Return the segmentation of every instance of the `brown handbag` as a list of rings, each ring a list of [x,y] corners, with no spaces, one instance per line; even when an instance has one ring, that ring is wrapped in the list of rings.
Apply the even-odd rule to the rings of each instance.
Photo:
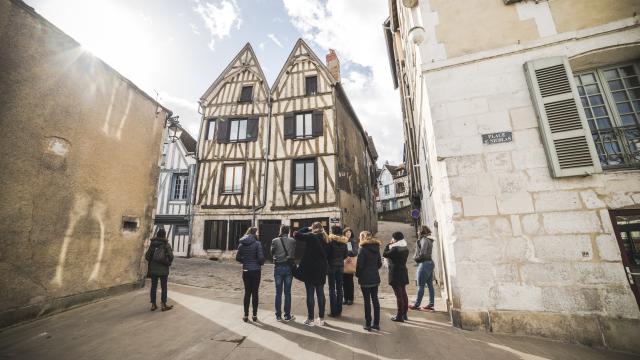
[[[356,270],[357,257],[348,257],[344,259],[344,268],[343,272],[346,274],[355,274]]]

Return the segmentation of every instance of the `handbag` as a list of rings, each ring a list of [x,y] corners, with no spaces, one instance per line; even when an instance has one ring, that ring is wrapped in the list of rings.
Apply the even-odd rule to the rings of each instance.
[[[280,237],[280,241],[285,253],[286,259],[287,257],[287,263],[291,270],[293,276],[297,278],[295,275],[298,269],[298,267],[295,262],[295,259],[290,259],[289,256],[288,252],[284,243],[282,237]]]
[[[348,257],[344,259],[344,266],[343,273],[348,274],[355,274],[356,270],[357,258],[355,257]]]

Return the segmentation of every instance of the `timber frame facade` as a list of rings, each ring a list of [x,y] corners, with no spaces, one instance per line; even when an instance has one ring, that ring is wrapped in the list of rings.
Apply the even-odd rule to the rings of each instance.
[[[192,252],[193,256],[231,256],[230,251],[236,249],[238,240],[249,226],[258,226],[261,240],[268,255],[270,240],[276,237],[280,224],[290,225],[294,230],[320,220],[327,228],[332,224],[350,226],[356,231],[377,231],[374,193],[376,152],[372,140],[364,130],[348,100],[340,83],[337,59],[332,51],[331,70],[317,57],[306,43],[299,39],[270,89],[250,43],[246,44],[201,98],[202,119],[197,158],[198,168],[194,205]]]

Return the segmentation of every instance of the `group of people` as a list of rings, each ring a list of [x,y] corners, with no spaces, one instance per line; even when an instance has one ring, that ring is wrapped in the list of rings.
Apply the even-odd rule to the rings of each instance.
[[[343,305],[352,305],[354,300],[354,274],[357,278],[363,297],[365,322],[363,328],[368,331],[380,330],[380,308],[378,292],[381,281],[379,271],[382,265],[382,256],[388,259],[388,283],[393,289],[397,302],[397,314],[390,319],[396,322],[408,321],[408,309],[434,311],[433,269],[432,253],[434,240],[428,227],[421,225],[413,259],[417,264],[417,278],[418,292],[414,302],[409,304],[406,287],[410,283],[406,264],[410,254],[407,242],[401,232],[393,233],[391,241],[381,251],[382,243],[373,237],[369,231],[362,231],[356,241],[354,232],[349,227],[332,226],[330,235],[326,233],[321,223],[316,222],[310,227],[301,228],[290,236],[290,226],[281,225],[280,235],[272,240],[270,248],[274,263],[275,299],[275,320],[287,322],[296,319],[291,312],[291,288],[294,278],[303,282],[306,290],[307,319],[303,323],[308,326],[325,325],[325,299],[324,285],[328,282],[329,292],[329,317],[341,317]],[[252,311],[252,321],[258,321],[259,289],[261,277],[261,268],[265,261],[264,251],[258,237],[258,228],[251,226],[240,240],[235,259],[242,264],[242,278],[244,286],[243,306],[244,310],[243,321],[248,322],[250,306]],[[173,307],[167,304],[167,279],[173,258],[172,250],[166,238],[166,230],[159,228],[144,257],[149,263],[149,274],[151,278],[151,311],[157,310],[156,297],[158,281],[161,286],[161,311],[167,311]],[[299,263],[295,261],[296,241],[305,243],[304,253]],[[428,305],[421,307],[425,287],[429,290]],[[318,319],[314,320],[316,301],[318,309]],[[284,315],[282,300],[284,292]]]

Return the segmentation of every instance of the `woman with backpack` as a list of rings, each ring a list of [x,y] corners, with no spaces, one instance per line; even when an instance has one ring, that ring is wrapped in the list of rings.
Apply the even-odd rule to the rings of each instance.
[[[148,249],[145,254],[145,258],[148,262],[148,272],[151,278],[150,300],[151,304],[151,312],[157,309],[156,297],[158,282],[160,279],[161,289],[161,311],[167,311],[172,309],[174,305],[167,305],[167,284],[170,267],[174,258],[171,246],[167,243],[166,232],[162,227],[156,231],[156,236],[152,238]]]
[[[356,276],[360,285],[364,300],[365,320],[364,329],[368,331],[375,330],[380,330],[379,324],[380,322],[380,306],[378,296],[378,289],[380,282],[379,269],[382,265],[382,261],[380,253],[380,248],[381,242],[373,237],[369,231],[362,231],[360,234],[359,250],[357,260]],[[373,304],[373,320],[371,316],[371,307]]]
[[[250,301],[252,305],[252,319],[254,322],[258,321],[257,313],[259,302],[259,288],[261,276],[261,267],[264,263],[265,259],[261,243],[257,240],[258,230],[256,227],[250,227],[239,241],[239,245],[236,256],[236,261],[242,263],[243,272],[242,276],[244,287],[244,312],[243,321],[248,322],[249,307]]]
[[[408,271],[406,265],[407,259],[409,255],[409,249],[402,233],[400,232],[394,232],[392,235],[392,240],[390,244],[387,244],[383,252],[383,256],[389,260],[388,265],[388,271],[389,283],[392,287],[397,300],[397,314],[390,320],[397,322],[402,322],[407,320],[408,304],[408,299],[406,287],[409,283]]]
[[[352,305],[354,300],[354,278],[356,258],[358,251],[357,242],[351,227],[346,227],[343,232],[343,235],[348,239],[347,246],[347,258],[345,261],[343,277],[343,294],[344,296],[343,305]]]
[[[348,239],[342,235],[342,230],[340,226],[335,225],[331,227],[331,233],[329,236],[328,277],[330,305],[330,317],[337,317],[341,316],[342,310],[343,288],[343,283],[344,261],[347,256],[348,246],[347,248]]]
[[[304,323],[306,326],[314,326],[314,305],[315,307],[314,294],[317,298],[319,315],[318,325],[324,326],[325,303],[324,286],[326,280],[328,269],[327,255],[329,250],[328,245],[329,241],[321,222],[314,222],[311,228],[305,227],[294,233],[294,239],[305,242],[305,251],[298,268],[296,278],[300,279],[304,282],[306,290],[306,297],[308,316]]]
[[[416,250],[414,256],[414,261],[418,264],[417,273],[418,292],[414,304],[408,306],[413,310],[419,310],[434,311],[434,299],[435,295],[433,285],[433,273],[435,265],[432,259],[432,255],[433,245],[435,240],[431,237],[431,231],[428,226],[422,225],[418,234],[419,239],[417,243]],[[421,308],[420,306],[424,293],[425,284],[428,288],[429,292],[429,301],[428,305]]]

